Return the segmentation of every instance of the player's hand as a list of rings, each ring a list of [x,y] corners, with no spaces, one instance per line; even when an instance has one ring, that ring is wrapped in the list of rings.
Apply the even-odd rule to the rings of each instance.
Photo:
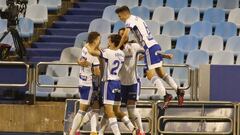
[[[166,54],[163,56],[167,59],[172,59],[173,57],[173,55],[171,54]]]

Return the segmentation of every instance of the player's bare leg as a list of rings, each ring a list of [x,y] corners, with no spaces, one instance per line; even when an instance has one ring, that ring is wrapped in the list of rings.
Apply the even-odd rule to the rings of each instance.
[[[104,111],[107,117],[108,117],[109,123],[110,126],[114,134],[115,135],[120,135],[120,131],[118,125],[116,116],[113,109],[113,105],[107,104],[105,104],[104,107]]]
[[[127,103],[127,109],[129,117],[131,121],[137,128],[138,129],[136,134],[139,135],[145,135],[143,128],[141,117],[141,116],[139,112],[136,108],[137,101],[133,100],[128,100]]]
[[[83,118],[86,113],[87,109],[88,109],[89,105],[81,104],[80,102],[80,107],[77,113],[74,118],[70,133],[69,135],[75,135],[76,132],[79,127],[81,122]]]
[[[128,117],[125,113],[121,111],[120,106],[121,105],[114,105],[113,108],[113,110],[115,114],[117,117],[117,118],[121,119],[121,120],[128,128],[133,134],[136,134],[136,129]]]

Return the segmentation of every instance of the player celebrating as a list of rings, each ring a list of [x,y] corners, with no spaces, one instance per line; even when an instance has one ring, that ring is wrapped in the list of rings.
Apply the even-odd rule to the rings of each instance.
[[[163,108],[166,108],[172,98],[172,95],[168,94],[162,84],[160,78],[161,78],[169,84],[176,92],[178,96],[178,104],[181,105],[183,104],[184,96],[184,91],[179,89],[176,83],[171,76],[167,74],[163,71],[162,65],[162,61],[163,55],[159,54],[161,50],[160,45],[155,41],[144,20],[139,17],[132,15],[131,14],[129,9],[127,6],[118,7],[115,11],[121,21],[125,22],[125,24],[126,30],[125,30],[119,45],[119,49],[125,42],[128,38],[130,30],[131,31],[132,31],[136,38],[139,44],[144,47],[145,53],[144,60],[147,66],[148,72],[147,70],[147,75],[148,79],[152,81],[152,82],[156,87],[160,88],[161,92],[164,96],[164,100],[165,104],[164,104]],[[155,71],[158,76],[154,76],[154,71]],[[171,58],[171,56],[168,57]]]
[[[118,48],[121,38],[122,37],[116,34],[114,34],[109,36],[108,40],[108,44],[109,48],[102,51],[98,50],[98,48],[95,49],[95,50],[89,47],[88,46],[88,50],[92,55],[97,56],[99,56],[105,59],[105,67],[103,80],[105,81],[101,91],[102,91],[104,107],[104,110],[109,122],[111,128],[114,134],[115,135],[120,135],[119,127],[118,126],[117,122],[117,118],[120,118],[125,124],[129,129],[131,131],[135,134],[136,130],[135,128],[125,113],[124,113],[120,110],[121,98],[121,85],[119,75],[118,75],[124,61],[124,53],[119,49]]]
[[[100,41],[100,34],[96,32],[90,32],[88,38],[88,42],[82,50],[82,56],[80,60],[78,62],[81,67],[80,70],[80,80],[79,85],[80,83],[80,89],[79,89],[81,97],[80,98],[80,105],[79,110],[75,116],[73,122],[70,133],[70,135],[75,135],[76,131],[79,127],[86,112],[89,106],[93,90],[92,83],[92,74],[99,76],[100,74],[99,63],[100,65],[98,58],[91,55],[88,51],[86,47],[92,48],[96,48],[99,47]],[[93,73],[92,71],[93,68]]]

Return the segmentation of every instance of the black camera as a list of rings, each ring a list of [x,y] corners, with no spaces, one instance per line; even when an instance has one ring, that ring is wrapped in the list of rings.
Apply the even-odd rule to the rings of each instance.
[[[8,0],[6,1],[7,7],[8,8],[4,11],[0,11],[0,15],[2,19],[7,19],[8,21],[8,27],[12,26],[16,26],[18,23],[18,19],[21,14],[24,16],[25,14],[28,1],[29,0]]]

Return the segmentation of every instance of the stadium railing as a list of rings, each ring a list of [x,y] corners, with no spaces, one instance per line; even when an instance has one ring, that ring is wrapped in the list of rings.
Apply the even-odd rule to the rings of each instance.
[[[240,135],[240,103],[238,106],[238,114],[237,119],[238,117],[237,122],[237,135]]]
[[[236,131],[237,127],[236,123],[238,118],[237,115],[237,105],[231,102],[220,102],[210,101],[206,102],[198,101],[186,101],[184,105],[180,107],[178,107],[176,102],[170,104],[168,109],[164,111],[159,108],[163,103],[162,101],[158,101],[156,102],[155,111],[155,121],[154,125],[155,125],[154,129],[156,129],[154,135],[159,135],[176,134],[203,135],[220,135],[218,134],[227,135],[236,135]],[[165,127],[166,126],[168,122],[190,122],[194,123],[198,122],[202,126],[208,122],[215,122],[215,124],[220,121],[220,124],[227,123],[231,125],[228,129],[228,131],[219,131],[215,132],[211,131],[207,131],[203,129],[199,129],[201,130],[197,132],[191,131],[164,131]],[[226,109],[225,112],[226,111],[224,115],[227,115],[227,110],[228,109],[231,108],[232,112],[231,114],[231,110],[229,116],[220,116],[224,114],[222,113],[223,109]],[[175,109],[173,108],[178,108],[179,112],[175,111],[175,116],[171,114],[171,109]],[[190,115],[188,111],[189,108],[196,109],[196,110],[192,112],[196,114]],[[163,114],[167,115],[168,111],[170,111],[170,116],[163,116],[165,115],[159,116],[159,114]],[[183,111],[183,109],[187,109],[185,110],[189,114],[185,114],[179,110]],[[200,116],[196,115],[198,110],[200,110]],[[204,116],[208,113],[209,113],[214,116]],[[180,125],[175,125],[174,129],[175,128]],[[239,124],[238,126],[238,131],[239,129]],[[206,110],[211,109],[208,111]],[[219,111],[220,109],[220,112],[216,112]]]

